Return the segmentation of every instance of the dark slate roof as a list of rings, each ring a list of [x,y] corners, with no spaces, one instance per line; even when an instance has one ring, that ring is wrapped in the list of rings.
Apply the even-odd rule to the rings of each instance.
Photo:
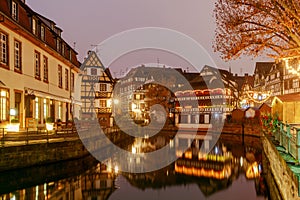
[[[276,62],[256,62],[256,66],[254,72],[256,74],[263,75],[267,75],[270,71],[272,67],[275,63]]]

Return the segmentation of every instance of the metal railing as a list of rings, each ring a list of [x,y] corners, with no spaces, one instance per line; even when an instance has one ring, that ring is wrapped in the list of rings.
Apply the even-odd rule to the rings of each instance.
[[[300,162],[300,124],[291,124],[279,122],[275,126],[275,128],[272,133],[275,139],[275,140],[279,142],[279,145],[285,148],[285,153],[287,153],[291,155],[299,164]]]
[[[49,131],[45,129],[33,128],[27,129],[23,131],[15,132],[10,132],[5,128],[1,128],[0,131],[0,147],[17,146],[32,144],[42,143],[46,143],[61,142],[65,141],[78,140],[79,138],[77,132],[75,128],[68,128],[57,130]]]
[[[13,146],[18,146],[31,144],[44,143],[50,143],[67,141],[78,140],[79,138],[78,131],[77,133],[77,129],[74,125],[72,126],[64,126],[54,129],[56,130],[49,131],[44,128],[25,128],[27,129],[22,131],[16,132],[10,132],[5,128],[0,128],[0,148],[4,147]],[[104,133],[108,135],[111,135],[115,133],[118,133],[120,129],[117,127],[105,127],[107,128],[103,128]],[[89,132],[89,127],[78,127],[82,132],[87,131]]]

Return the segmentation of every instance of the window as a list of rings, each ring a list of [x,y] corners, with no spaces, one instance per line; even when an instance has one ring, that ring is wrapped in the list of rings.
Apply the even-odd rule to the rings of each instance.
[[[71,86],[71,91],[74,92],[74,77],[75,79],[74,74],[72,71],[71,75],[70,79],[71,77],[70,83],[71,81],[71,85],[70,88]]]
[[[37,27],[36,19],[34,18],[32,18],[32,33],[36,35],[37,34],[36,25]]]
[[[21,49],[21,42],[20,42],[16,40],[14,42],[14,70],[18,72],[21,72],[22,70]]]
[[[6,121],[8,120],[8,116],[9,100],[9,93],[7,89],[1,89],[0,87],[0,121]]]
[[[107,107],[106,104],[107,106],[106,101],[107,100],[100,100],[100,107],[104,108]]]
[[[57,39],[56,42],[56,47],[58,52],[61,52],[61,44],[60,39]]]
[[[69,88],[69,76],[68,78],[69,74],[69,70],[67,69],[65,69],[65,89],[68,90]]]
[[[95,68],[91,68],[91,75],[96,76],[97,74],[97,69]]]
[[[41,26],[41,33],[40,31],[41,36],[41,40],[45,41],[45,27],[43,26]]]
[[[58,119],[60,119],[61,121],[62,117],[62,104],[60,101],[58,104]]]
[[[107,91],[107,85],[102,83],[100,83],[99,88],[100,86],[99,90],[102,91]]]
[[[62,66],[60,65],[58,65],[58,87],[62,88]]]
[[[299,88],[299,80],[298,79],[294,79],[293,82],[293,88]]]
[[[47,117],[48,115],[49,117],[49,112],[48,103],[47,99],[44,99],[43,102],[43,109],[44,111],[43,112],[44,116],[43,114],[45,120]]]
[[[40,53],[36,51],[35,52],[35,58],[34,56],[35,62],[35,77],[36,79],[40,79],[41,78],[40,75],[41,72],[40,67]]]
[[[0,49],[0,63],[8,67],[8,35],[3,33],[4,32],[0,32],[0,46],[1,44]]]
[[[62,44],[62,55],[65,56],[65,44]]]
[[[11,13],[12,11],[11,15],[12,13],[12,17],[14,20],[18,20],[18,4],[14,1],[12,1],[12,8]]]
[[[43,58],[43,73],[44,71],[43,76],[43,81],[48,83],[49,79],[48,81],[48,59],[45,55]]]

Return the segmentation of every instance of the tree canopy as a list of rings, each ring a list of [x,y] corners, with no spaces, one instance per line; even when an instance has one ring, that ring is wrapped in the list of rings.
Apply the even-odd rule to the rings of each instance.
[[[214,14],[215,14],[217,27],[215,33],[214,50],[220,52],[223,59],[227,60],[236,58],[242,55],[255,56],[261,55],[263,53],[273,57],[278,57],[295,55],[300,53],[300,0],[217,0],[215,5]]]

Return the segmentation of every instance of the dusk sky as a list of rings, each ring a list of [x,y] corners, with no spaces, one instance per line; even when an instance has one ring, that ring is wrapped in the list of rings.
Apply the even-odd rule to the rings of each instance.
[[[56,22],[57,26],[63,29],[63,37],[73,48],[76,41],[75,48],[78,53],[78,58],[81,63],[86,56],[88,50],[92,49],[106,39],[116,34],[130,29],[146,27],[160,27],[175,30],[187,35],[195,40],[205,48],[219,68],[228,69],[230,65],[233,73],[253,73],[255,61],[267,61],[267,58],[259,58],[254,60],[250,58],[244,58],[232,61],[226,63],[219,58],[219,54],[214,52],[212,47],[214,36],[215,25],[213,16],[214,0],[191,0],[187,1],[175,0],[154,0],[150,1],[132,0],[53,0],[49,1],[43,0],[26,0],[26,3],[35,11]],[[192,70],[190,65],[182,59],[172,54],[156,50],[145,50],[143,51],[133,52],[121,57],[109,66],[116,77],[127,68],[145,63],[156,63],[159,59],[159,63],[182,68],[188,70]],[[99,51],[101,60],[101,46]]]

